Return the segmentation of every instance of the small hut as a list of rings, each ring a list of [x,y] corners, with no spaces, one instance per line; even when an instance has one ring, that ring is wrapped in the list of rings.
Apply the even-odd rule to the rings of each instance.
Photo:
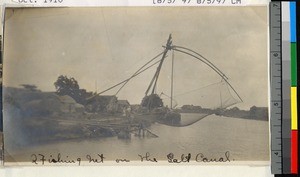
[[[87,111],[93,112],[108,113],[112,113],[116,112],[117,108],[117,97],[112,95],[96,95],[92,97],[87,99],[87,103],[86,107],[90,110]]]
[[[78,103],[71,97],[67,95],[63,95],[65,96],[59,96],[59,99],[61,103],[61,107],[60,108],[62,112],[66,113],[83,112],[84,110],[84,106]]]
[[[130,107],[130,103],[126,100],[119,100],[117,101],[117,105],[118,109],[117,107],[118,112],[121,112],[119,113],[123,112],[124,109],[128,109]]]

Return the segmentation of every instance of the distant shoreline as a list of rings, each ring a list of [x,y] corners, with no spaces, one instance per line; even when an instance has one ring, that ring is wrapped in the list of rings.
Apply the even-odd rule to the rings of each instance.
[[[214,114],[218,116],[246,119],[255,120],[268,121],[268,108],[266,107],[259,107],[253,106],[248,110],[240,110],[239,108],[235,107],[228,109],[215,109],[203,108],[199,106],[187,105],[185,105],[180,108],[182,109],[177,109],[178,112],[183,113],[196,113],[209,114]]]

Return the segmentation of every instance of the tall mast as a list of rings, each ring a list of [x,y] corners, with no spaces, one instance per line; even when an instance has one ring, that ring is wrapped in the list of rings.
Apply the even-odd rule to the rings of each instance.
[[[174,77],[173,79],[174,75],[174,49],[172,52],[172,62],[171,77],[171,99],[170,108],[173,109],[173,81]]]
[[[167,39],[167,43],[165,49],[163,53],[163,55],[158,67],[157,68],[157,69],[149,85],[147,91],[146,89],[145,95],[149,95],[148,94],[152,86],[152,90],[151,94],[154,94],[156,87],[157,82],[161,69],[163,63],[165,58],[166,58],[166,57],[168,50],[171,50],[172,46],[171,47],[172,43],[172,37],[170,33],[168,40]]]

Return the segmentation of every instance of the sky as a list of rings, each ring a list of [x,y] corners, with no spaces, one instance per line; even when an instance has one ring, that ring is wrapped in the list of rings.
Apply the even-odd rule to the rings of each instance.
[[[4,86],[18,87],[22,84],[33,84],[43,91],[55,91],[54,83],[60,74],[75,78],[81,87],[89,91],[101,91],[129,77],[144,64],[162,51],[169,35],[172,34],[173,44],[186,47],[196,51],[211,61],[228,77],[229,81],[244,101],[235,105],[242,109],[248,109],[252,106],[267,106],[268,100],[268,32],[267,7],[252,6],[254,7],[113,7],[91,8],[32,8],[7,10],[5,15],[4,48],[4,67],[3,82]],[[174,52],[174,95],[181,95],[186,92],[220,81],[220,77],[204,64],[185,55]],[[126,99],[132,104],[140,103],[156,69],[155,67],[131,80],[118,95],[118,99]],[[169,52],[162,69],[158,83],[158,93],[163,92],[170,96],[171,60],[172,52]],[[196,104],[201,97],[193,96],[186,96],[183,100]],[[114,94],[116,90],[113,90],[104,94]],[[201,99],[208,103],[211,99]]]

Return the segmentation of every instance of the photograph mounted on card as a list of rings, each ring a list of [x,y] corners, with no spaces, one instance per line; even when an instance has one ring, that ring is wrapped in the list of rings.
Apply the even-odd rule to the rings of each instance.
[[[267,6],[254,6],[249,7],[108,7],[86,8],[6,8],[5,15],[3,78],[4,154],[5,165],[72,165],[137,164],[230,164],[269,161],[268,96],[268,64],[267,60],[268,36]]]

